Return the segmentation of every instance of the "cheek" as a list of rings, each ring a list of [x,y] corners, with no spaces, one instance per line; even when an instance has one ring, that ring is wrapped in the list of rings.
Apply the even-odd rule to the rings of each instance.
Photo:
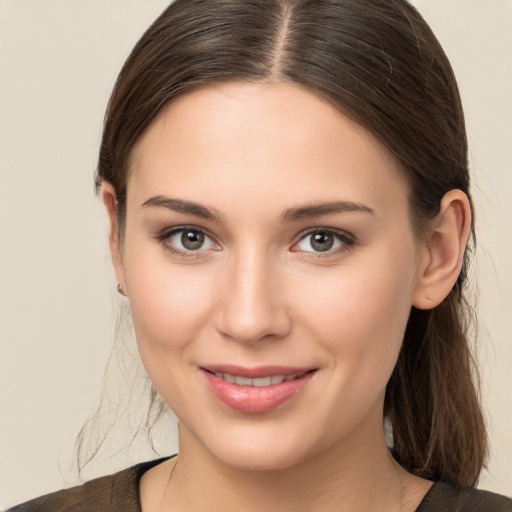
[[[212,270],[205,267],[185,265],[181,266],[171,265],[161,254],[161,249],[132,247],[129,258],[125,260],[126,277],[130,298],[131,311],[140,351],[145,364],[151,360],[164,362],[159,357],[165,353],[167,358],[174,350],[181,350],[197,337],[204,325],[203,319],[209,316],[215,287],[211,281]],[[155,251],[160,251],[159,257],[155,258]]]
[[[369,260],[363,264],[337,269],[330,275],[320,276],[314,288],[305,280],[301,282],[302,290],[296,290],[301,299],[301,312],[297,315],[316,339],[331,356],[333,360],[333,365],[343,367],[345,378],[356,375],[370,379],[372,375],[377,379],[387,382],[397,359],[411,307],[412,280],[414,275],[413,266],[409,264],[409,258],[380,258],[373,261]]]
[[[137,273],[127,274],[127,281],[130,291],[130,304],[139,353],[146,372],[159,394],[181,420],[181,413],[187,409],[187,398],[193,391],[194,382],[190,383],[190,371],[196,371],[194,356],[194,341],[202,337],[201,332],[210,313],[211,298],[207,296],[212,288],[205,281],[204,277],[192,271],[181,269],[172,271],[170,265],[159,265],[146,266],[137,264]]]

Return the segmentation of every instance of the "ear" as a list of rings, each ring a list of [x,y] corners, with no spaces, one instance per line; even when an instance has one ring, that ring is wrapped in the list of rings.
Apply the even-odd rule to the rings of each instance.
[[[455,189],[448,192],[442,199],[439,213],[433,221],[431,230],[427,239],[423,244],[421,261],[416,285],[413,296],[413,306],[419,309],[431,309],[438,305],[450,292],[457,280],[461,269],[465,250],[471,227],[471,209],[468,197],[460,190]]]
[[[117,209],[117,201],[114,187],[109,183],[103,181],[100,191],[100,195],[107,214],[108,226],[108,238],[112,261],[117,279],[118,285],[121,285],[125,293],[127,292],[123,260],[122,259],[122,249],[119,237],[119,227]]]

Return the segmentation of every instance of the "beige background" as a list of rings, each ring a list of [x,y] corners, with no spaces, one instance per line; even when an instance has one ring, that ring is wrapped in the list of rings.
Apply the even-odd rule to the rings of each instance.
[[[119,68],[138,36],[167,2],[163,0],[0,0],[0,508],[75,481],[71,468],[74,437],[98,401],[104,368],[114,333],[113,304],[118,300],[107,254],[103,213],[91,187],[105,104]],[[512,342],[512,181],[512,2],[508,0],[417,0],[415,4],[430,22],[451,59],[459,79],[467,115],[478,218],[479,246],[477,265],[481,291],[479,302],[484,393],[489,415],[493,454],[488,472],[482,476],[481,487],[512,495]],[[142,448],[106,461],[94,470],[98,473],[110,472],[138,460],[155,456]],[[164,449],[171,451],[174,445],[172,441]]]

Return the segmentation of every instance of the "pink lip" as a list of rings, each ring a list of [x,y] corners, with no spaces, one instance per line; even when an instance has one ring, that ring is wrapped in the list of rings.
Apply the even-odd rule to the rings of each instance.
[[[274,366],[270,367],[261,367],[250,369],[227,365],[201,368],[211,391],[222,403],[235,410],[246,413],[264,413],[276,408],[292,398],[304,389],[316,372],[306,368],[295,368]],[[279,384],[262,387],[248,386],[242,386],[224,381],[209,372],[226,373],[238,376],[250,378],[266,377],[276,375],[304,374],[291,381],[285,381]]]

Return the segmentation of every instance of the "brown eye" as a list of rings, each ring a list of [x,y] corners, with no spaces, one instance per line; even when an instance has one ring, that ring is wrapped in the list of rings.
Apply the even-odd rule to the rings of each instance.
[[[204,233],[196,230],[183,230],[181,237],[181,243],[183,247],[189,250],[197,250],[201,248],[204,243],[205,237]]]
[[[295,245],[293,250],[309,253],[338,253],[340,250],[347,249],[354,244],[354,238],[348,234],[337,230],[318,229],[312,230],[305,234],[299,242]]]
[[[323,252],[331,249],[334,244],[334,238],[333,234],[324,232],[319,232],[311,235],[311,239],[310,243],[312,248],[319,252]]]
[[[165,231],[156,238],[168,251],[176,255],[183,256],[196,256],[205,255],[207,251],[213,250],[218,251],[220,248],[213,239],[200,229],[193,227],[187,228],[180,227]]]

